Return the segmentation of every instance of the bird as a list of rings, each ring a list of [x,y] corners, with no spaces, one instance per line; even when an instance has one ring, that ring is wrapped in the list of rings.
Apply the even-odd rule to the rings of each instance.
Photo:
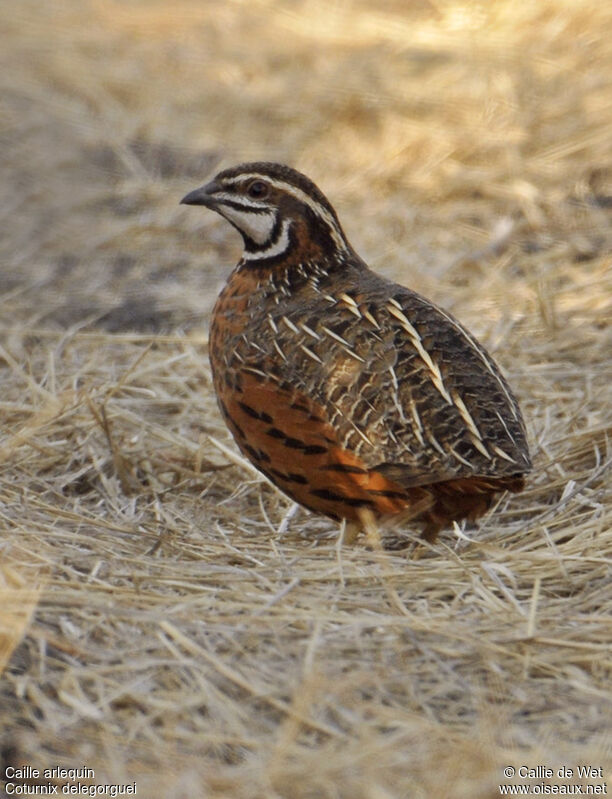
[[[209,332],[209,353],[213,382],[220,410],[240,450],[260,472],[290,498],[309,510],[364,531],[373,524],[408,523],[430,542],[442,529],[462,520],[474,521],[484,514],[501,491],[521,492],[531,465],[524,420],[512,390],[488,351],[453,315],[416,292],[373,272],[350,245],[333,206],[312,180],[291,167],[273,162],[243,163],[220,171],[211,181],[187,194],[180,203],[203,206],[223,216],[243,237],[243,252],[214,305]]]

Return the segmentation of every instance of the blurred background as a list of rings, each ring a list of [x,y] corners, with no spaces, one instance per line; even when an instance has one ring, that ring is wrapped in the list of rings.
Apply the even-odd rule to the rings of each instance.
[[[594,0],[0,0],[0,593],[0,763],[95,768],[96,782],[137,783],[141,796],[320,799],[388,799],[395,796],[491,799],[507,763],[553,766],[610,762],[611,506],[609,471],[612,355],[612,4]],[[247,160],[284,161],[309,175],[334,204],[350,242],[372,267],[453,311],[492,350],[519,395],[536,464],[525,494],[502,501],[471,542],[449,533],[434,551],[391,554],[379,564],[363,546],[337,552],[331,522],[303,513],[291,517],[291,503],[241,464],[216,409],[207,362],[207,330],[212,303],[241,253],[240,236],[214,213],[178,205],[181,198],[221,168]]]
[[[238,236],[211,215],[177,207],[181,195],[205,181],[217,168],[246,160],[281,160],[305,172],[330,196],[355,247],[373,267],[448,304],[480,301],[479,315],[492,303],[522,314],[532,300],[550,317],[559,303],[577,302],[558,290],[573,294],[600,254],[609,252],[612,193],[612,50],[605,34],[612,17],[608,4],[552,0],[537,3],[386,0],[375,4],[358,0],[260,0],[217,2],[142,0],[56,0],[50,3],[22,0],[17,4],[2,3],[2,149],[0,197],[5,226],[0,252],[4,265],[2,283],[12,298],[10,313],[47,325],[100,324],[110,330],[171,328],[201,322],[240,249]]]

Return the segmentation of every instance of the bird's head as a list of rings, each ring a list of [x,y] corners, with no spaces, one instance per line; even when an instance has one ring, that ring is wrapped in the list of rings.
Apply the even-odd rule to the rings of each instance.
[[[192,205],[202,205],[217,212],[230,222],[242,235],[244,242],[243,261],[257,265],[272,263],[301,247],[317,247],[321,252],[345,254],[350,248],[332,205],[311,180],[292,168],[276,163],[256,162],[243,164],[223,170],[210,182],[186,195],[180,203]]]

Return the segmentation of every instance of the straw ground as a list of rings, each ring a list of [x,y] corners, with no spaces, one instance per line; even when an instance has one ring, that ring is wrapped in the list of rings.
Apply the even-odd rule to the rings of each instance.
[[[504,766],[601,766],[610,781],[612,594],[610,508],[612,157],[612,14],[607,3],[546,0],[538,3],[268,2],[21,2],[2,13],[0,363],[2,424],[0,498],[0,729],[3,766],[93,768],[95,784],[136,782],[139,797],[494,797],[500,783],[537,784],[503,777]],[[431,297],[457,314],[492,350],[518,393],[527,420],[535,467],[525,494],[503,499],[479,527],[447,531],[436,545],[383,554],[339,545],[333,524],[294,508],[239,457],[216,410],[207,360],[207,324],[213,301],[241,249],[236,235],[215,216],[179,207],[178,200],[223,164],[262,158],[288,162],[311,175],[335,204],[351,241],[375,269]]]

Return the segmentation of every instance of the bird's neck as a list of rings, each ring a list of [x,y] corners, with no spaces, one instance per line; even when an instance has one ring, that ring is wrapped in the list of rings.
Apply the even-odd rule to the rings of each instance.
[[[309,224],[306,219],[286,217],[274,226],[273,233],[266,242],[256,244],[245,235],[245,247],[238,267],[240,271],[252,270],[259,275],[287,275],[295,280],[321,276],[339,267],[350,256],[354,254],[340,227],[331,228],[322,224]]]

